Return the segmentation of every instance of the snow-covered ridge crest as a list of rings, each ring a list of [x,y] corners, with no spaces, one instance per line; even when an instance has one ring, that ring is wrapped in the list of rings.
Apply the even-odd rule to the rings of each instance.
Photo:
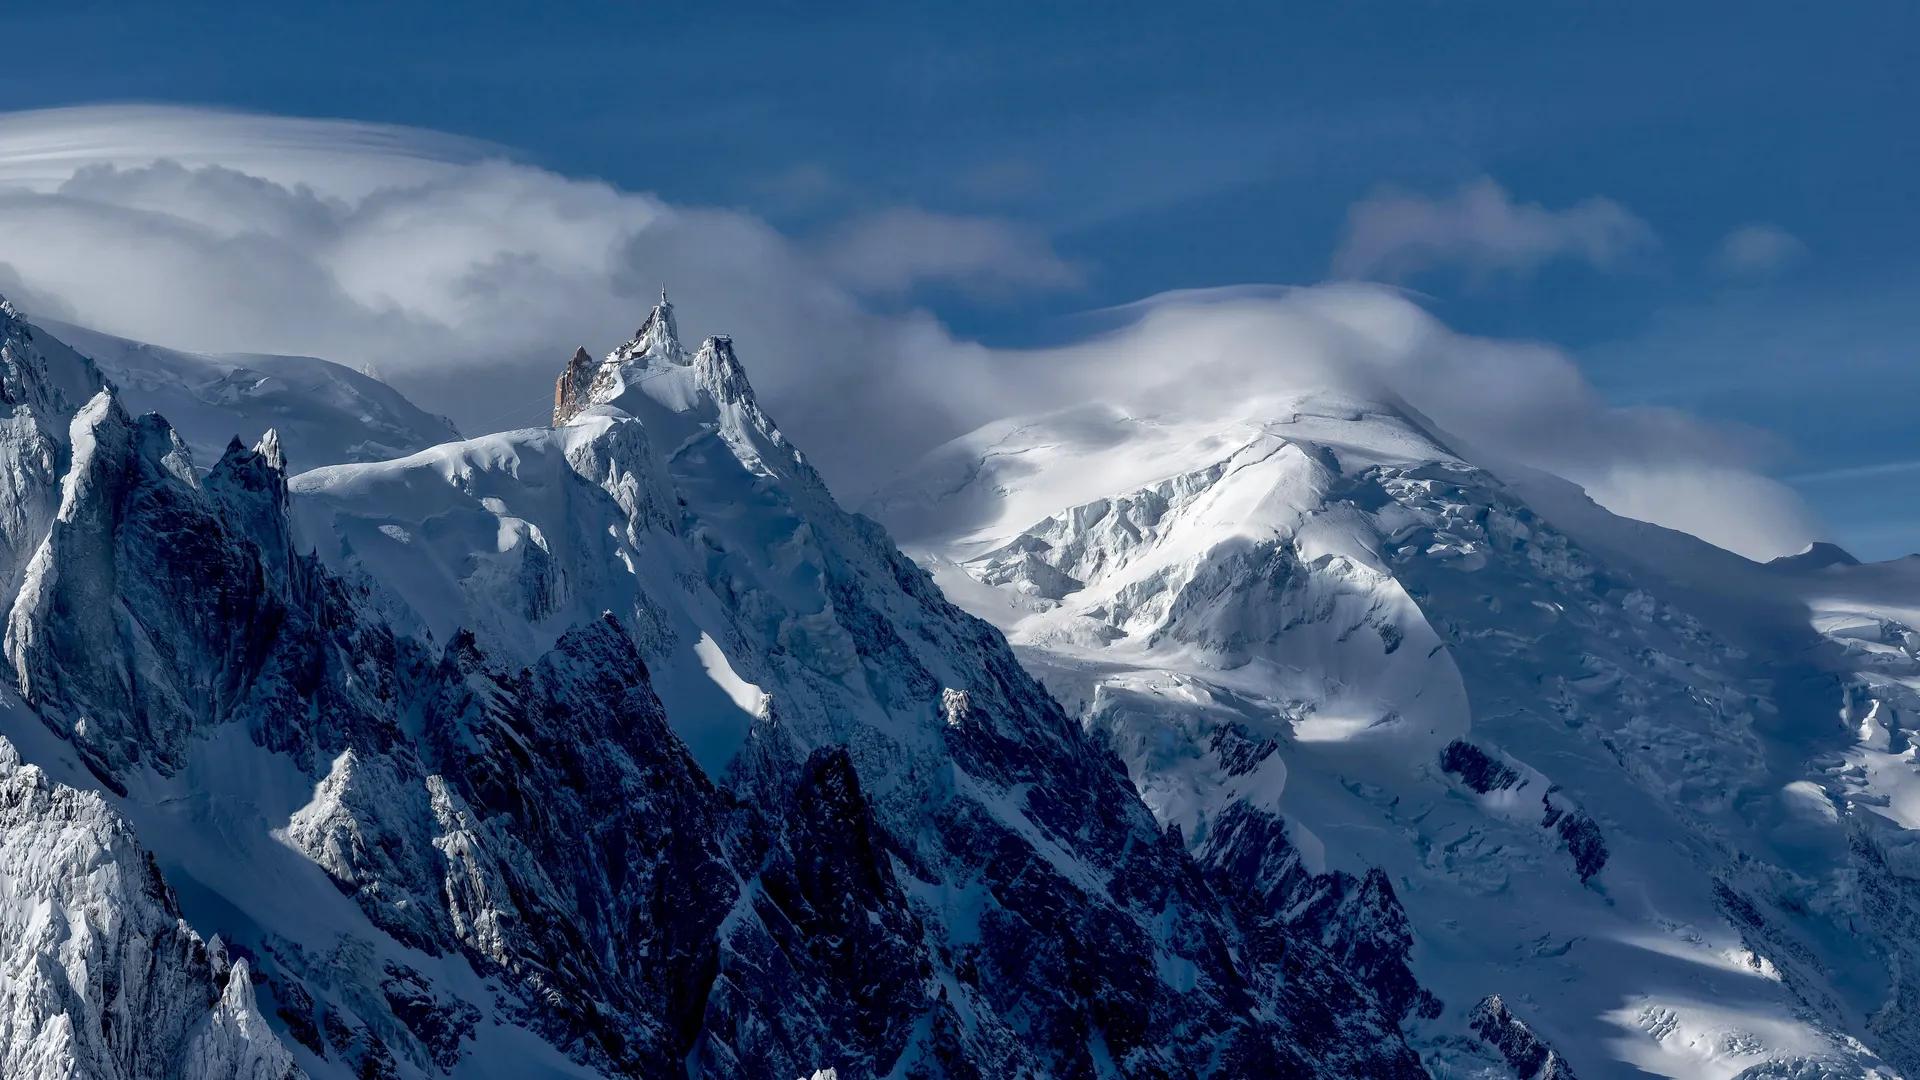
[[[266,354],[215,355],[168,348],[129,340],[54,321],[42,321],[43,333],[67,343],[97,364],[130,413],[159,412],[166,417],[203,467],[218,458],[229,438],[239,433],[252,442],[269,428],[276,429],[291,461],[301,469],[342,461],[380,460],[415,451],[460,435],[447,419],[428,413],[372,375],[317,358]]]

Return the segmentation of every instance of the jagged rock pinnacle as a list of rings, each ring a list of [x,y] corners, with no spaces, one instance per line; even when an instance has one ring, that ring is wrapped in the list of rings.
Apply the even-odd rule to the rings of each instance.
[[[267,428],[253,448],[253,452],[259,455],[267,465],[276,470],[284,472],[287,466],[285,455],[277,429]]]
[[[555,428],[564,424],[589,404],[587,393],[597,364],[584,347],[579,347],[569,361],[556,381],[552,422]]]
[[[631,341],[615,350],[603,361],[595,361],[584,347],[577,349],[556,382],[552,422],[555,427],[563,425],[595,402],[596,384],[604,373],[629,364],[648,367],[661,362],[686,367],[694,361],[680,343],[673,306],[663,285],[659,301],[651,310]],[[599,401],[605,401],[607,391],[601,389]]]
[[[647,318],[635,335],[638,351],[646,355],[664,358],[676,363],[685,363],[686,359],[679,341],[673,305],[667,298],[666,289],[662,287],[660,300],[652,309]]]

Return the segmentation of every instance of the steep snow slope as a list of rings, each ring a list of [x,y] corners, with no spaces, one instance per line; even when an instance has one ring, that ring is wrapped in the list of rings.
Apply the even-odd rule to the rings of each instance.
[[[291,479],[281,439],[230,445],[205,473],[166,419],[131,415],[94,374],[57,397],[42,378],[57,342],[11,323],[7,370],[26,374],[15,417],[44,438],[44,466],[5,508],[21,524],[4,649],[12,685],[0,728],[28,760],[132,823],[194,926],[219,932],[236,971],[207,1025],[225,1040],[181,1066],[186,1076],[258,1075],[291,1059],[311,1076],[798,1076],[833,1067],[841,1077],[1418,1075],[1397,1021],[1433,1008],[1407,972],[1408,925],[1384,875],[1315,874],[1265,819],[1217,830],[1211,863],[1196,862],[1135,797],[1123,771],[1021,670],[999,634],[953,607],[872,523],[847,514],[759,407],[725,338],[683,351],[664,300],[638,336],[599,364],[571,365],[557,399],[562,425],[448,444],[393,461],[318,469]],[[45,967],[32,919],[0,925],[0,945]],[[119,998],[108,986],[79,989],[76,1008],[111,1011]],[[241,991],[252,985],[273,1029],[264,1033]]]
[[[208,355],[169,349],[119,338],[59,322],[43,322],[49,333],[90,358],[114,385],[129,412],[163,414],[200,462],[216,461],[230,440],[237,436],[250,443],[269,429],[275,430],[291,461],[303,468],[332,463],[382,460],[400,456],[459,436],[448,420],[427,413],[381,381],[332,362],[310,357],[258,354]]]
[[[1282,821],[1298,861],[1390,880],[1412,922],[1414,975],[1445,1004],[1409,1028],[1436,1075],[1532,1075],[1549,1066],[1587,1076],[1855,1076],[1920,1069],[1914,990],[1920,875],[1913,862],[1912,751],[1903,734],[1914,685],[1910,571],[1814,558],[1763,568],[1687,537],[1608,515],[1569,484],[1515,468],[1486,472],[1397,403],[1275,394],[1222,417],[1151,416],[1098,405],[993,425],[938,450],[869,503],[957,600],[1007,629],[1026,664],[1122,757],[1145,800],[1206,864],[1217,867],[1248,820]]]

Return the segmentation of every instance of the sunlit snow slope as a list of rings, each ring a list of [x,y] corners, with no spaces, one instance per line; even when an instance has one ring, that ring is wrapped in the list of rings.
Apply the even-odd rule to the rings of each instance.
[[[1387,875],[1412,921],[1414,975],[1445,1004],[1407,1026],[1435,1076],[1862,1076],[1920,1072],[1920,839],[1912,726],[1920,677],[1920,560],[1860,567],[1826,549],[1764,567],[1677,533],[1609,515],[1570,484],[1520,468],[1483,469],[1425,420],[1395,402],[1277,393],[1222,416],[1159,415],[1100,404],[993,424],[935,450],[867,503],[955,600],[1006,630],[1026,666],[1123,760],[1148,806],[1205,862],[1216,859],[1220,835],[1255,813],[1277,815],[1307,865]]]

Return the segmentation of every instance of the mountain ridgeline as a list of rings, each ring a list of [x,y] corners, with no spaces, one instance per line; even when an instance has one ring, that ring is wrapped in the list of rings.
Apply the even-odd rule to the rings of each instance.
[[[850,514],[764,409],[729,338],[685,346],[665,294],[632,338],[601,358],[579,349],[557,374],[552,426],[464,438],[376,381],[311,358],[203,357],[31,322],[0,302],[0,817],[0,1075],[10,1078],[576,1077],[923,1078],[1889,1078],[1920,1075],[1920,558],[1862,565],[1829,544],[1764,565],[1602,509],[1564,480],[1478,455],[1402,402],[1261,386],[1216,416],[1097,403],[994,423],[932,451]]]
[[[12,412],[0,451],[0,559],[5,571],[4,805],[0,1072],[11,1078],[617,1077],[1217,1077],[1426,1075],[1403,1027],[1443,1008],[1409,968],[1415,937],[1388,875],[1313,867],[1280,817],[1251,807],[1221,818],[1200,852],[1145,805],[1109,739],[1068,714],[1021,665],[999,630],[956,607],[870,520],[847,513],[760,406],[727,339],[684,350],[665,296],[635,338],[599,361],[577,353],[557,385],[555,426],[446,442],[403,457],[290,471],[274,432],[203,463],[162,415],[138,412],[87,358],[0,306],[0,390]]]

